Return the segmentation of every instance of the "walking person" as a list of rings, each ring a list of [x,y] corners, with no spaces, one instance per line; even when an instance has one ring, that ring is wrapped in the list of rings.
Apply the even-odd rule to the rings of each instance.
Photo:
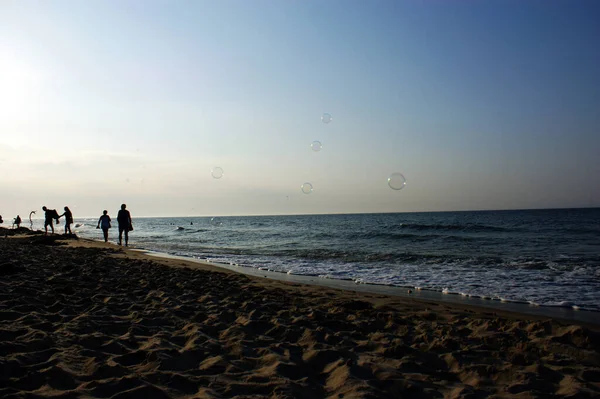
[[[122,246],[122,237],[123,231],[125,234],[125,246],[128,246],[128,233],[133,230],[130,212],[126,208],[126,204],[122,204],[117,216],[119,235],[119,240],[118,244]]]
[[[111,219],[109,215],[108,214],[107,210],[104,210],[102,215],[99,219],[98,223],[97,228],[102,228],[105,243],[106,242],[108,242],[108,231],[111,227]]]
[[[73,217],[72,213],[69,208],[66,205],[64,208],[64,213],[58,217],[66,216],[65,217],[65,234],[72,234],[70,225],[73,224]]]
[[[14,220],[14,223],[13,224],[17,226],[17,229],[20,228],[20,224],[22,223],[22,220],[18,214],[17,216]]]

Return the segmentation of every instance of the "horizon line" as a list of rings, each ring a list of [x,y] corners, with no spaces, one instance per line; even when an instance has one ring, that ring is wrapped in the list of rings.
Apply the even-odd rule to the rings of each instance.
[[[519,208],[497,209],[454,210],[447,210],[441,211],[437,210],[427,211],[408,211],[386,212],[360,212],[318,213],[264,214],[243,214],[221,215],[186,215],[164,216],[134,216],[131,218],[201,218],[224,217],[255,217],[278,216],[313,216],[336,215],[363,215],[386,214],[397,214],[436,213],[455,213],[478,212],[506,212],[529,211],[567,210],[578,209],[600,209],[600,206],[582,206],[580,207],[560,207],[538,208]],[[74,218],[76,219],[98,218],[98,216],[79,216]],[[36,217],[31,220],[43,220],[44,218]]]

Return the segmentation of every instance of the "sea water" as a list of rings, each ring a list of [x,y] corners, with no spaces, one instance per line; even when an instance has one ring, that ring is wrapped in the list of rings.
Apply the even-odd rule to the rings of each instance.
[[[413,287],[499,300],[525,302],[533,305],[573,307],[600,311],[600,208],[585,209],[372,214],[218,217],[136,218],[132,208],[135,230],[131,233],[130,244],[136,247],[218,263],[231,264],[291,274],[317,276],[321,278],[353,280],[358,283]],[[73,230],[82,237],[102,240],[102,231],[96,229],[97,219],[75,219],[80,226]],[[117,234],[116,219],[109,239],[115,243]]]

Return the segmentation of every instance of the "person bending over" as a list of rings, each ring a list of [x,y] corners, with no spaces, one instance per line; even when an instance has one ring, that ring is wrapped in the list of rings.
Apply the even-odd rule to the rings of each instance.
[[[48,226],[50,226],[52,233],[53,235],[54,233],[53,219],[55,219],[58,221],[59,216],[56,210],[54,209],[49,209],[45,206],[43,206],[42,209],[45,213],[45,222],[44,220],[45,235],[49,234],[48,233]]]
[[[126,208],[126,204],[122,204],[117,217],[118,222],[119,238],[119,245],[122,245],[122,237],[123,231],[125,234],[125,246],[128,246],[128,232],[133,230],[130,212]]]

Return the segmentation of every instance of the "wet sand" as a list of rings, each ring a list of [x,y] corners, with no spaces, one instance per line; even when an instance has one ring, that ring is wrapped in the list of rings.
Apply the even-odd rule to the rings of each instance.
[[[554,397],[591,398],[600,396],[600,333],[594,324],[579,325],[541,317],[444,302],[351,291],[260,278],[181,259],[161,259],[100,242],[33,235],[5,236],[2,230],[0,240],[0,398],[58,397],[139,398],[226,398],[230,397],[309,398],[413,398]]]

